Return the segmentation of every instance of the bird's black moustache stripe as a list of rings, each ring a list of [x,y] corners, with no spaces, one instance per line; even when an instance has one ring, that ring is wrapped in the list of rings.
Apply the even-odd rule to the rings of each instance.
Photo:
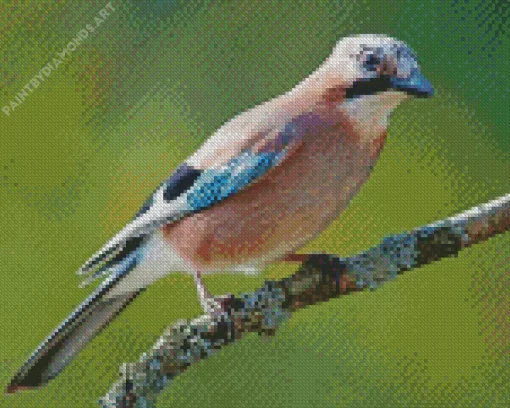
[[[371,95],[391,89],[392,85],[389,77],[375,77],[377,78],[363,79],[355,81],[351,87],[346,90],[346,98],[353,98],[365,95]]]

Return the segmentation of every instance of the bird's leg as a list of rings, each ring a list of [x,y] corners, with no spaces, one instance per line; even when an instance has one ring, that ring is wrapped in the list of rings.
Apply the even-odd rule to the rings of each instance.
[[[198,271],[194,271],[194,279],[196,287],[199,300],[202,308],[205,313],[211,315],[211,316],[222,311],[222,307],[221,303],[214,299],[214,298],[207,289],[201,277],[201,273]]]

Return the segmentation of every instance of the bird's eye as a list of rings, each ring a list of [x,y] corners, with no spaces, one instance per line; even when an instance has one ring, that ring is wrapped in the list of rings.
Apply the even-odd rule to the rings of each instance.
[[[380,57],[374,54],[368,54],[365,59],[364,64],[366,70],[369,71],[377,71],[377,67],[380,65],[381,61]]]

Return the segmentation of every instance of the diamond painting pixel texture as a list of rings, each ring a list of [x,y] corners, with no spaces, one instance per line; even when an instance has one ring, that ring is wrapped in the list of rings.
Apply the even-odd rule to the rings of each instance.
[[[94,304],[93,332],[136,295],[111,296],[115,282],[125,281],[138,262],[148,254],[164,256],[162,245],[147,244],[147,229],[187,215],[164,230],[162,237],[180,251],[196,253],[203,269],[222,270],[237,257],[242,267],[252,254],[259,256],[278,244],[305,243],[307,229],[323,229],[315,215],[330,209],[332,225],[300,252],[348,253],[363,250],[388,232],[405,230],[484,201],[508,190],[507,95],[508,73],[503,65],[508,12],[499,2],[432,2],[426,10],[410,1],[391,3],[401,13],[379,13],[374,3],[302,2],[215,2],[111,3],[116,10],[70,57],[2,121],[4,214],[5,229],[18,232],[2,244],[7,293],[2,305],[7,331],[20,342],[3,341],[5,383],[38,341],[84,297],[68,273],[127,222],[148,193],[174,168],[179,170],[139,212],[134,234],[93,263],[95,275],[112,274],[105,284],[111,295],[101,307]],[[158,406],[223,405],[226,391],[233,405],[277,406],[506,406],[509,399],[508,331],[507,236],[502,236],[458,258],[429,267],[384,290],[318,306],[295,315],[269,343],[250,338],[200,368],[186,373],[158,399]],[[336,119],[323,110],[316,114],[295,115],[311,106],[340,103],[346,95],[343,118],[375,119],[376,104],[358,105],[360,100],[372,101],[393,85],[408,93],[430,92],[427,83],[391,81],[402,69],[376,52],[354,55],[361,69],[339,86],[328,82],[339,77],[336,70],[319,72],[317,83],[244,123],[234,122],[227,135],[251,134],[270,143],[253,143],[248,151],[228,141],[212,143],[206,156],[192,153],[225,121],[248,108],[285,92],[316,69],[337,40],[355,32],[388,32],[413,45],[439,93],[433,100],[409,103],[394,112],[386,146],[377,167],[370,161],[381,152],[383,137],[367,151],[337,142],[335,134],[370,137],[365,125]],[[80,354],[56,380],[36,391],[4,397],[5,406],[91,406],[115,378],[119,362],[133,360],[172,320],[199,315],[191,277],[173,275],[154,284]],[[9,9],[12,34],[6,47],[6,102],[105,5],[96,3],[85,6],[51,4],[32,11]],[[280,264],[264,269],[260,276],[214,275],[205,279],[215,293],[240,292],[259,287],[264,277],[285,276],[294,270]],[[343,194],[348,203],[373,168],[373,175],[338,220],[334,201]],[[285,163],[305,149],[299,144],[314,140],[317,144],[285,171]],[[227,208],[230,201],[236,210],[208,220],[201,215]],[[341,131],[319,139],[309,130],[335,128]],[[293,190],[291,208],[274,198]],[[406,21],[410,12],[418,22],[427,17],[428,24],[413,25]],[[303,183],[314,166],[318,175]],[[260,133],[253,123],[268,122]],[[48,27],[48,19],[59,21],[58,27]],[[339,179],[330,167],[344,172]],[[36,44],[40,52],[26,54]],[[133,281],[118,290],[133,289]],[[173,205],[169,214],[163,211],[166,204]],[[279,173],[284,184],[273,182]],[[178,166],[189,155],[192,162]],[[371,130],[382,123],[372,120]]]

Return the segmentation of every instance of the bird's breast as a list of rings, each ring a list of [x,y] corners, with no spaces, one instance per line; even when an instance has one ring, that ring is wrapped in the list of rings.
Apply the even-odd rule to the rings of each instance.
[[[317,235],[344,210],[349,202],[367,179],[378,154],[373,142],[365,144],[348,125],[340,123],[323,130],[321,134],[306,134],[301,145],[277,167],[272,169],[259,180],[219,204],[165,227],[164,234],[166,241],[184,258],[201,271],[224,270],[240,264],[263,265],[277,260],[285,254],[295,251]],[[382,133],[373,139],[383,138]]]

